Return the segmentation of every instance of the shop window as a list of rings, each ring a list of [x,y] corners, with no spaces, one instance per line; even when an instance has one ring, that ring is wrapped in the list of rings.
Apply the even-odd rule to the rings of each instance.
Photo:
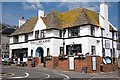
[[[29,35],[25,34],[25,42],[29,41],[28,40],[28,36]]]
[[[47,49],[47,56],[51,55],[50,54],[50,51],[48,47]]]
[[[14,36],[14,43],[18,43],[18,36]]]
[[[75,44],[71,46],[69,45],[66,46],[66,55],[70,55],[68,54],[74,55],[78,55],[82,54],[82,44]]]
[[[70,37],[75,36],[79,36],[79,31],[80,31],[79,27],[75,27],[70,29],[69,30],[69,35]]]
[[[92,37],[93,36],[95,36],[95,27],[91,26],[90,29]]]
[[[35,31],[35,39],[38,39],[39,37],[39,30]]]
[[[92,55],[96,55],[96,53],[95,46],[91,46],[91,53]]]

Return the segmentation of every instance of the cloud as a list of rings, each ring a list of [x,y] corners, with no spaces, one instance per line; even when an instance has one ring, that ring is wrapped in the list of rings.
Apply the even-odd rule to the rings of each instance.
[[[43,7],[41,3],[39,2],[23,2],[22,5],[24,10],[34,10],[43,9]]]
[[[59,7],[57,8],[64,7],[65,7],[69,10],[77,8],[85,8],[95,11],[99,11],[99,4],[98,4],[95,2],[61,2],[61,4],[57,6]]]

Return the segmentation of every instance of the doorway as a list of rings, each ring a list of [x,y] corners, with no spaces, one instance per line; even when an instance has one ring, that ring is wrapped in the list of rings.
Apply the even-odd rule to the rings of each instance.
[[[35,56],[37,57],[41,57],[41,62],[42,64],[44,62],[43,58],[44,60],[44,55],[43,54],[44,52],[42,47],[38,47],[36,50]]]

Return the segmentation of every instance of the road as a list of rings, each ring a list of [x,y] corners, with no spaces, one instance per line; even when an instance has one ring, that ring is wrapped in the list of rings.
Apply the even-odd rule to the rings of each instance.
[[[75,80],[77,79],[80,80],[80,78],[84,78],[84,80],[87,79],[85,80],[91,79],[89,80],[93,80],[97,78],[101,79],[102,77],[102,80],[104,79],[107,80],[107,79],[110,80],[110,79],[112,80],[113,78],[117,78],[113,80],[119,80],[117,79],[118,77],[118,73],[120,72],[116,71],[115,71],[107,73],[84,73],[69,71],[65,71],[54,69],[48,69],[39,67],[39,68],[22,67],[10,66],[3,66],[2,69],[2,73],[6,73],[2,76],[3,80],[11,79],[14,80],[41,80],[45,79],[46,80],[51,80],[49,79],[53,80],[54,77],[54,80],[56,80],[56,78],[60,80],[67,80],[71,79],[69,80],[74,80],[74,78],[76,78]]]

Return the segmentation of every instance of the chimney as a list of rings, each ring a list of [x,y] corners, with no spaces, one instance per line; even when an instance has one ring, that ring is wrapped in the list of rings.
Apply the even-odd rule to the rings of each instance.
[[[38,10],[38,18],[43,17],[44,17],[44,11],[42,10]]]
[[[25,25],[26,19],[25,21],[24,17],[21,17],[19,21],[19,29],[24,23]]]
[[[100,5],[100,15],[106,20],[108,20],[108,7],[103,0]]]

